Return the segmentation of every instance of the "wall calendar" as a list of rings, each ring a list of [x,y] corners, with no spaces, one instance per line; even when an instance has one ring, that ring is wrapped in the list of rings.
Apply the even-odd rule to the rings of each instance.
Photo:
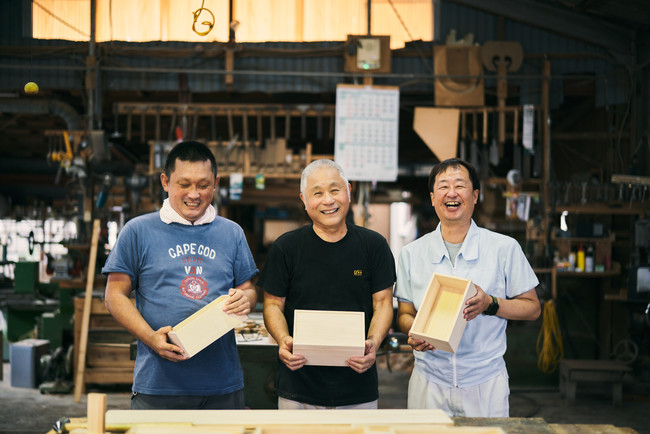
[[[398,135],[399,87],[354,85],[338,85],[336,99],[335,150],[335,160],[343,169],[348,180],[367,181],[396,181],[398,171]]]

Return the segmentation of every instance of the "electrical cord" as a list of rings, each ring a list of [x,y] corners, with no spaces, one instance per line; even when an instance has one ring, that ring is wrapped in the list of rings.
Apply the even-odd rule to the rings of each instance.
[[[537,340],[538,368],[545,373],[551,373],[555,371],[559,362],[563,357],[563,347],[560,328],[554,300],[550,299],[544,303],[543,314],[543,323]]]
[[[204,36],[208,34],[212,30],[214,26],[215,20],[214,14],[208,9],[204,7],[205,0],[203,0],[200,8],[192,13],[194,18],[192,28],[193,31],[200,36]],[[198,31],[196,28],[196,24],[200,16],[203,11],[206,11],[210,16],[212,21],[204,21],[200,23],[208,27],[207,31]]]

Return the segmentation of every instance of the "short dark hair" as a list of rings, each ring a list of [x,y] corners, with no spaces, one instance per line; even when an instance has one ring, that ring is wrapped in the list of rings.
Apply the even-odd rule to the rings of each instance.
[[[192,162],[210,161],[212,171],[215,177],[217,176],[217,164],[213,152],[204,144],[197,141],[185,141],[179,143],[172,148],[167,157],[165,165],[165,173],[168,178],[175,169],[175,165],[176,159]]]
[[[432,169],[429,176],[428,183],[429,192],[432,193],[436,177],[450,168],[457,168],[460,166],[465,167],[468,171],[473,190],[480,190],[480,181],[477,170],[470,164],[460,159],[452,158],[443,161],[435,165]]]

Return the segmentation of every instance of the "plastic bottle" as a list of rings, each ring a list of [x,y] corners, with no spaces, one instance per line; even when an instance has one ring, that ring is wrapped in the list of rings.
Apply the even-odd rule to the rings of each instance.
[[[581,243],[578,251],[577,254],[577,270],[575,271],[585,271],[585,251],[582,244]]]
[[[588,272],[593,272],[594,270],[594,249],[592,245],[590,243],[587,248],[586,252],[585,261],[585,271]]]

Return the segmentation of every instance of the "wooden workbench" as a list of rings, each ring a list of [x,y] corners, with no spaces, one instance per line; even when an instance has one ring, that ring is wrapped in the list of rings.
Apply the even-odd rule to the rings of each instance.
[[[161,411],[168,415],[157,423],[168,427],[176,433],[190,432],[214,432],[217,427],[219,432],[240,433],[292,432],[296,429],[305,429],[308,422],[310,434],[319,434],[323,432],[360,433],[403,433],[416,434],[422,433],[433,434],[438,433],[461,434],[489,434],[502,432],[508,434],[635,434],[636,430],[601,424],[597,425],[585,424],[549,424],[541,418],[448,418],[439,410],[416,410],[393,409],[389,410],[368,410],[374,414],[371,421],[366,419],[364,423],[354,423],[354,410],[296,410],[300,417],[292,420],[292,410],[271,411],[267,410],[202,410],[206,418],[209,412],[217,412],[220,425],[194,425],[188,420],[170,425],[170,414],[175,412]],[[128,421],[133,412],[150,412],[147,410],[112,410],[107,413],[107,433],[124,433],[137,424]],[[87,418],[74,418],[64,427],[69,431],[84,432],[87,425]],[[155,432],[156,425],[159,433],[161,425],[141,423],[142,430],[134,429],[134,433]],[[232,425],[233,420],[227,417],[233,411],[241,423]],[[344,412],[351,417],[345,418],[338,418],[336,412]],[[314,412],[323,417],[313,419]],[[401,415],[398,419],[393,419],[397,413]],[[149,417],[144,415],[143,422]],[[279,424],[280,420],[288,425]],[[53,430],[47,434],[56,434]],[[410,419],[410,423],[403,422]]]

